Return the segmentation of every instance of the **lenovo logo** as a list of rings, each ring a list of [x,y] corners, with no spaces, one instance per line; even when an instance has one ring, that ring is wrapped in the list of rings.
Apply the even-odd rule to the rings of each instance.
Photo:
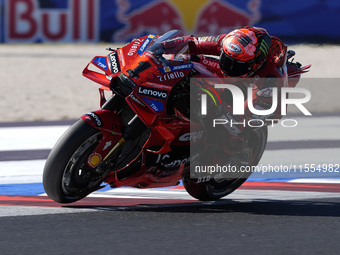
[[[139,94],[152,97],[155,98],[162,99],[166,99],[167,97],[167,92],[165,91],[160,90],[150,89],[146,87],[140,86],[138,89],[138,94]]]

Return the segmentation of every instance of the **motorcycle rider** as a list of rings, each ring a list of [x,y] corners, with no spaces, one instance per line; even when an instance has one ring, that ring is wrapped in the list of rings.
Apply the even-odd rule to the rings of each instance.
[[[203,63],[208,56],[204,56],[201,54],[219,56],[219,69],[212,70],[221,76],[228,77],[235,77],[240,78],[240,82],[236,84],[243,92],[246,99],[247,86],[253,86],[253,105],[255,109],[270,109],[272,102],[272,95],[273,87],[278,88],[278,95],[280,95],[280,88],[288,86],[287,65],[287,57],[289,58],[296,53],[292,51],[287,52],[287,48],[279,38],[272,36],[263,28],[246,26],[234,30],[227,34],[223,34],[216,36],[197,37],[191,36],[180,37],[163,42],[164,53],[171,54],[175,52],[178,47],[188,44],[190,54],[194,56],[192,60]],[[250,119],[276,119],[277,121],[282,118],[280,106],[280,96],[278,99],[278,106],[275,112],[269,116],[256,116],[250,112],[247,106],[247,98],[245,102],[245,115],[233,115],[232,106],[226,107],[224,116],[230,121],[241,123],[246,123]],[[228,142],[229,146],[228,150],[231,152],[239,151],[243,146],[245,137],[251,128],[247,125],[240,124],[231,126],[226,124],[225,126],[231,135]],[[289,66],[289,68],[297,68],[301,66],[297,63]],[[249,85],[249,78],[254,78],[255,84]],[[297,79],[293,82],[297,83]],[[209,69],[214,69],[214,66]]]

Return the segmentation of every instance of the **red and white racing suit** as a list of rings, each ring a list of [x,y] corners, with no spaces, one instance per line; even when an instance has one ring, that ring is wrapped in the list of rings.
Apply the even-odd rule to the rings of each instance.
[[[287,57],[287,47],[283,44],[281,40],[275,37],[271,36],[272,42],[265,62],[250,78],[254,78],[255,87],[253,83],[253,103],[254,108],[259,110],[264,109],[270,109],[272,105],[272,95],[273,87],[278,88],[278,103],[275,112],[269,116],[258,116],[251,113],[248,108],[248,99],[245,100],[245,115],[234,115],[232,111],[232,106],[227,106],[225,116],[230,119],[232,118],[234,122],[241,123],[248,123],[248,120],[253,119],[260,119],[267,124],[274,123],[274,121],[266,122],[266,119],[276,120],[275,122],[282,118],[281,111],[280,88],[288,86],[287,65],[286,67]],[[170,54],[175,53],[176,49],[185,45],[188,44],[189,48],[189,53],[192,55],[199,55],[197,61],[203,64],[209,69],[217,74],[221,77],[223,77],[222,71],[219,67],[219,60],[203,55],[210,55],[219,56],[221,53],[221,46],[227,34],[217,35],[219,36],[198,37],[186,36],[172,39],[163,43],[164,53]],[[238,125],[233,127],[227,126],[229,132],[234,135],[241,136],[250,128],[247,124],[243,125]],[[236,85],[243,91],[246,96],[247,86],[241,82]],[[241,77],[239,81],[243,81]]]

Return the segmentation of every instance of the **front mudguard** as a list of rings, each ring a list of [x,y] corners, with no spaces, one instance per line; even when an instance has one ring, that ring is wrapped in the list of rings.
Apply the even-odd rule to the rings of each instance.
[[[110,151],[118,142],[122,136],[122,122],[120,118],[111,111],[107,110],[97,110],[83,115],[81,118],[84,122],[96,129],[102,133],[102,137],[99,142],[95,149],[91,152],[89,157],[87,161],[88,166],[94,168],[102,162],[102,161]]]
[[[103,132],[110,132],[115,134],[116,135],[121,135],[122,127],[122,122],[120,118],[111,111],[109,110],[98,110],[85,114],[81,117],[87,124]]]

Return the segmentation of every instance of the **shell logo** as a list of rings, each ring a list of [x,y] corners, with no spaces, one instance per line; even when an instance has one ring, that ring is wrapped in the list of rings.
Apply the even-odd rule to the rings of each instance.
[[[89,156],[88,163],[90,166],[95,167],[102,161],[102,158],[100,154],[96,153],[92,154]]]

